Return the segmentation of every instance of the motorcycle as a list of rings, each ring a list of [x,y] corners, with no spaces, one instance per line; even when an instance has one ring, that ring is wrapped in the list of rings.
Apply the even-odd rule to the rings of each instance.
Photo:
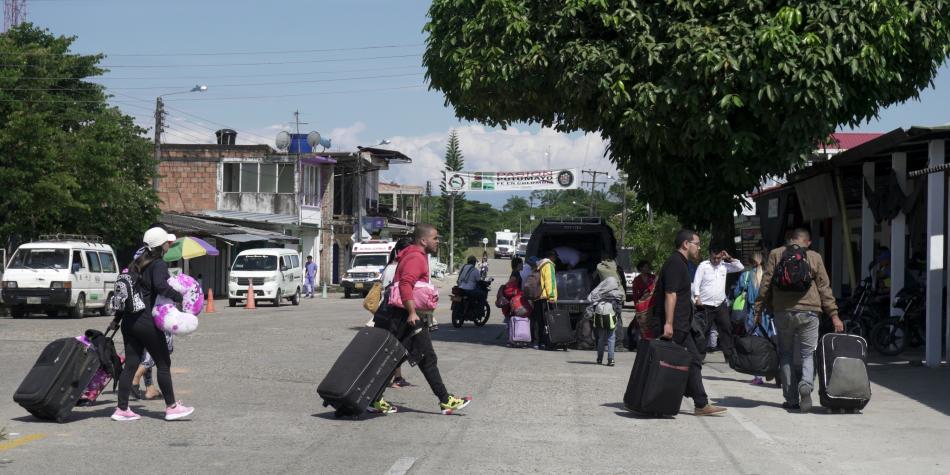
[[[880,305],[876,302],[872,285],[872,278],[866,277],[851,296],[839,306],[839,311],[843,318],[846,333],[869,339],[872,328],[881,320],[879,309]]]
[[[878,323],[873,327],[870,333],[870,341],[873,348],[883,355],[895,356],[903,352],[908,345],[916,347],[922,345],[925,339],[925,306],[924,295],[921,290],[913,290],[905,288],[898,292],[894,306],[904,311],[902,316],[893,316]]]
[[[455,328],[461,328],[465,321],[473,321],[475,325],[480,327],[486,324],[490,315],[490,305],[487,298],[490,292],[491,283],[494,281],[493,277],[486,280],[479,280],[476,285],[479,290],[486,296],[482,299],[474,299],[464,290],[457,286],[452,288],[452,304],[451,308],[452,312],[452,323]]]

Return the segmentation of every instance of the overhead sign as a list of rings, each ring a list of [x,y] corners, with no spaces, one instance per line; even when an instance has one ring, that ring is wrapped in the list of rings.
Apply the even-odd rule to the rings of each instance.
[[[445,187],[448,191],[458,192],[479,191],[565,190],[578,188],[578,169],[556,169],[551,170],[504,172],[446,172]]]

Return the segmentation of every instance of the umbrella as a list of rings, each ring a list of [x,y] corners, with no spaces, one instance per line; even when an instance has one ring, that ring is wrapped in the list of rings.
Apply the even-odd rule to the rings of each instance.
[[[163,260],[167,262],[172,262],[184,259],[186,260],[206,255],[216,256],[220,254],[217,249],[201,239],[193,237],[178,238],[164,255]]]

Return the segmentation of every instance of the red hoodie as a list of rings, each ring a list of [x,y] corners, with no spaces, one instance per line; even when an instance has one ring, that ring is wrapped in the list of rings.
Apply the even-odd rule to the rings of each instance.
[[[400,295],[404,303],[413,301],[413,289],[417,281],[429,282],[429,263],[428,258],[422,247],[413,243],[401,251],[397,256],[398,262],[393,281],[398,283]]]

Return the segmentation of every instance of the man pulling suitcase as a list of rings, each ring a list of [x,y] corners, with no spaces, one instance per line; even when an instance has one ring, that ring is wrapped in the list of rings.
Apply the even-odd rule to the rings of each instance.
[[[699,260],[700,238],[694,231],[682,230],[677,233],[674,243],[675,250],[662,267],[654,291],[660,297],[654,306],[651,321],[655,334],[662,335],[662,339],[667,340],[687,350],[692,357],[689,362],[688,374],[685,395],[693,399],[695,406],[694,414],[698,416],[716,415],[723,413],[727,410],[709,403],[702,381],[702,360],[697,344],[690,330],[693,310],[692,283],[687,265],[688,259]]]
[[[442,380],[437,364],[437,356],[432,345],[429,327],[431,312],[416,311],[413,295],[417,282],[429,282],[428,255],[438,251],[439,237],[437,229],[429,224],[419,224],[414,228],[413,243],[400,252],[393,285],[397,285],[405,309],[389,306],[389,327],[392,331],[402,333],[401,329],[408,325],[413,335],[406,340],[402,334],[396,336],[407,343],[410,362],[417,363],[434,394],[438,397],[442,414],[451,414],[467,406],[472,400],[471,396],[457,397],[448,392]],[[386,414],[397,412],[397,408],[386,402],[381,395],[366,411]],[[382,322],[376,321],[376,327],[381,327]]]

